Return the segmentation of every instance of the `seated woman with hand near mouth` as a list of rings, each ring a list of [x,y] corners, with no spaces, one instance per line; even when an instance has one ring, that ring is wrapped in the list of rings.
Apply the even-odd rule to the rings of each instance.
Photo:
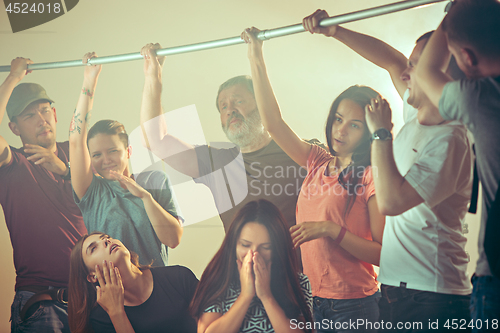
[[[70,328],[72,333],[108,332],[129,333],[134,332],[196,333],[196,321],[189,315],[188,308],[198,282],[194,274],[186,267],[178,266],[156,267],[138,265],[138,255],[130,251],[119,241],[99,232],[81,237],[71,252],[68,312]]]

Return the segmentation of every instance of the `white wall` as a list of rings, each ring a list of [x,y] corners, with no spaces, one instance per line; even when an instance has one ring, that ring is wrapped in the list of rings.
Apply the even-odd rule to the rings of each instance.
[[[186,0],[182,1],[138,0],[107,1],[85,0],[60,18],[23,32],[12,34],[6,13],[0,9],[0,65],[9,65],[11,60],[18,56],[28,57],[37,62],[48,62],[80,59],[87,51],[96,51],[100,56],[137,52],[148,42],[159,42],[165,47],[180,45],[236,36],[249,26],[269,29],[298,23],[317,8],[324,8],[332,15],[350,12],[392,2],[387,0],[332,1],[264,0],[243,1],[225,0]],[[323,139],[323,129],[329,107],[335,96],[352,84],[362,84],[372,86],[388,99],[395,114],[396,129],[401,127],[401,102],[386,72],[373,66],[333,39],[303,33],[267,41],[265,47],[265,56],[270,77],[285,118],[291,127],[302,137]],[[215,104],[215,97],[219,84],[233,76],[250,73],[245,44],[169,57],[164,67],[163,105],[166,112],[195,103],[207,141],[225,141]],[[143,82],[142,61],[105,65],[102,71],[96,93],[92,121],[108,118],[120,120],[131,133],[139,124],[139,109]],[[409,56],[415,39],[425,32],[436,28],[443,15],[444,3],[434,5],[352,23],[345,26],[383,39]],[[45,87],[49,95],[55,100],[58,118],[58,140],[66,140],[70,121],[79,93],[83,76],[82,67],[75,68],[35,71],[26,78],[24,82],[36,82]],[[188,226],[180,246],[171,252],[170,263],[188,266],[199,276],[220,244],[224,234],[219,217],[214,217],[206,221]],[[0,264],[3,269],[0,279],[0,333],[9,331],[10,304],[12,300],[15,274],[12,262],[12,252],[2,213],[0,216]],[[183,209],[186,215],[190,211],[214,212],[213,202],[206,192]],[[468,216],[470,234],[469,249],[472,259],[471,272],[475,266],[478,222]],[[11,133],[5,118],[0,125],[0,132],[12,146],[20,146],[20,140]],[[0,73],[0,80],[4,80],[7,73]]]

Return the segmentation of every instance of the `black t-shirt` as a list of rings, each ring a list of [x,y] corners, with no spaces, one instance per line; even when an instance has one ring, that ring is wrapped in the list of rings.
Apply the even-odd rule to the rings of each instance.
[[[145,333],[164,332],[179,333],[195,333],[197,329],[197,325],[195,319],[191,317],[188,311],[188,307],[196,288],[198,281],[194,274],[188,268],[181,266],[167,266],[165,267],[157,267],[151,269],[154,284],[151,296],[143,303],[137,306],[125,306],[125,311],[130,322],[136,333],[142,332]],[[90,317],[91,326],[96,333],[103,332],[115,332],[113,325],[107,313],[103,310],[101,306],[97,305],[92,311]]]

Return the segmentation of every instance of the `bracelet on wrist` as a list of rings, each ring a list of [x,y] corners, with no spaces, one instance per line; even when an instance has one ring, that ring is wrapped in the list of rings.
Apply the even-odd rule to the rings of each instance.
[[[337,237],[334,241],[333,245],[336,246],[338,246],[340,244],[344,237],[346,232],[347,231],[345,227],[341,227],[341,229]]]

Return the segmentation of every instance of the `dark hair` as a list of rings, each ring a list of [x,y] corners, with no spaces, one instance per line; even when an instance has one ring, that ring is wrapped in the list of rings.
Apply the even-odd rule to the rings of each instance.
[[[352,154],[352,163],[340,173],[338,177],[340,183],[344,189],[349,190],[348,193],[354,193],[348,196],[343,216],[345,220],[355,202],[357,193],[356,188],[360,181],[366,167],[371,164],[371,152],[370,133],[365,124],[364,133],[359,144]],[[366,105],[371,103],[371,98],[376,98],[379,94],[370,87],[354,85],[350,87],[340,94],[333,102],[326,123],[325,130],[328,147],[331,154],[335,156],[337,153],[333,150],[332,139],[332,128],[337,116],[336,117],[337,110],[341,102],[345,99],[351,100],[359,105],[364,111]]]
[[[433,33],[435,31],[433,30],[431,31],[429,31],[425,33],[418,38],[415,43],[419,43],[421,41],[425,41],[426,44]]]
[[[128,140],[128,135],[123,125],[117,121],[107,119],[105,120],[101,120],[97,122],[92,126],[88,132],[87,141],[87,146],[90,139],[94,137],[98,134],[118,135],[120,139],[123,143],[126,149],[129,145]]]
[[[493,0],[459,0],[454,1],[443,22],[443,29],[447,34],[449,40],[459,44],[473,47],[480,55],[491,58],[500,56],[500,2]]]
[[[87,277],[90,273],[83,260],[82,249],[84,241],[91,235],[107,235],[104,233],[95,231],[90,234],[86,234],[79,239],[71,251],[70,260],[70,272],[68,290],[68,319],[71,333],[84,333],[93,332],[90,325],[90,314],[92,309],[96,304],[96,291],[95,287],[99,284],[88,282]],[[130,250],[130,260],[132,264],[136,266],[141,270],[149,269],[152,265],[140,265],[138,255]]]
[[[231,284],[238,286],[240,282],[236,259],[236,246],[243,227],[250,222],[256,222],[266,227],[272,243],[271,266],[271,290],[274,297],[289,318],[293,319],[302,315],[306,322],[313,322],[312,315],[307,305],[298,280],[299,267],[286,221],[277,207],[269,201],[263,199],[247,203],[236,215],[228,230],[220,248],[204,271],[190,305],[191,314],[198,319],[206,308],[213,304],[218,299],[224,296]]]
[[[219,96],[222,91],[236,85],[240,84],[246,87],[251,94],[254,95],[253,82],[251,77],[247,75],[240,75],[242,76],[238,76],[231,78],[220,85],[218,91],[216,99],[216,106],[220,113],[218,102],[218,100]]]

